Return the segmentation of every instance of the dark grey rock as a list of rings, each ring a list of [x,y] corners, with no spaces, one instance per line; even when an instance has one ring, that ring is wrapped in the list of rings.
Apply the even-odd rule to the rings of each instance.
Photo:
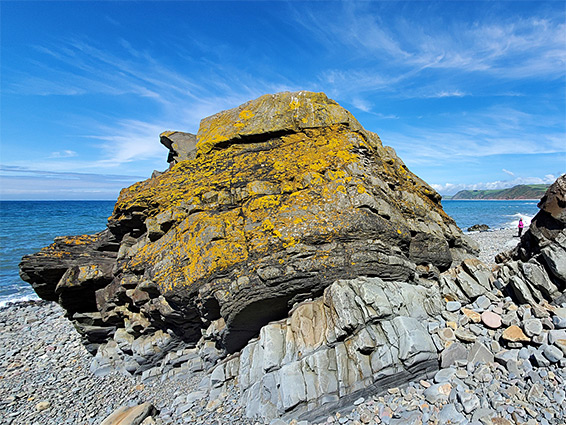
[[[441,363],[441,368],[447,368],[456,363],[456,361],[461,360],[466,361],[468,357],[468,351],[464,345],[458,342],[455,342],[449,347],[442,351],[440,355]]]

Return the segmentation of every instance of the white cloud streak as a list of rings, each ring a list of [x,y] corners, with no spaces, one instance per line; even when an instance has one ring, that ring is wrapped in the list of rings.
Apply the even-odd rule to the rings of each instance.
[[[524,79],[551,80],[563,77],[566,73],[566,23],[558,16],[533,16],[529,18],[508,17],[502,19],[500,13],[491,17],[487,11],[482,21],[444,20],[439,16],[433,26],[402,13],[382,15],[382,11],[388,9],[388,3],[362,2],[343,2],[339,13],[334,9],[325,13],[297,13],[296,20],[330,51],[338,50],[342,52],[341,62],[355,64],[355,69],[328,69],[321,72],[319,77],[322,84],[330,87],[338,98],[363,102],[362,96],[378,92],[394,94],[406,98],[427,98],[460,97],[474,94],[458,86],[467,85],[469,78],[488,77],[485,81],[514,81]],[[425,83],[416,87],[411,83],[416,76],[424,76]],[[417,8],[427,8],[427,3],[411,3]]]

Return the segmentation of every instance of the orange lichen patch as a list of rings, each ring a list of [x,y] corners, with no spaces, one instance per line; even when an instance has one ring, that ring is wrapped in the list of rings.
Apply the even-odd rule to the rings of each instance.
[[[65,238],[64,243],[68,245],[83,245],[92,243],[97,240],[98,236],[96,235],[81,235],[77,236],[70,236]]]

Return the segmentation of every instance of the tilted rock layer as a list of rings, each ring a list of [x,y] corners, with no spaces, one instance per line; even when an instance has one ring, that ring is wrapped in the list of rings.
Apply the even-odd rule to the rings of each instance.
[[[134,372],[147,369],[172,349],[194,345],[211,322],[216,328],[214,346],[227,353],[238,351],[268,322],[284,318],[294,303],[321,296],[326,288],[336,280],[370,276],[385,281],[432,287],[442,272],[465,259],[474,251],[450,217],[441,208],[439,194],[408,170],[392,149],[383,145],[377,135],[365,130],[350,113],[321,93],[299,92],[268,95],[204,119],[195,138],[185,133],[165,132],[160,139],[170,150],[170,169],[165,173],[122,190],[105,232],[84,238],[80,250],[74,238],[62,239],[38,253],[22,259],[21,277],[32,284],[43,298],[60,301],[87,340],[92,351],[109,338],[129,358],[127,370]],[[76,298],[80,308],[63,301]]]
[[[520,242],[515,249],[509,252],[500,254],[496,259],[500,264],[496,274],[500,281],[519,302],[524,303],[534,304],[544,301],[551,301],[562,302],[566,301],[564,293],[566,289],[566,175],[562,175],[551,185],[537,206],[541,209],[533,219],[529,228],[521,238]]]

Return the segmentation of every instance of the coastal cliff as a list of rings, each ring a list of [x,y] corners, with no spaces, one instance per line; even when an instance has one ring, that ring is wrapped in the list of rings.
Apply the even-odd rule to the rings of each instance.
[[[460,191],[451,197],[452,200],[532,200],[530,199],[537,200],[543,197],[549,185],[540,184],[532,185],[518,185],[507,189],[491,190],[466,190]]]

